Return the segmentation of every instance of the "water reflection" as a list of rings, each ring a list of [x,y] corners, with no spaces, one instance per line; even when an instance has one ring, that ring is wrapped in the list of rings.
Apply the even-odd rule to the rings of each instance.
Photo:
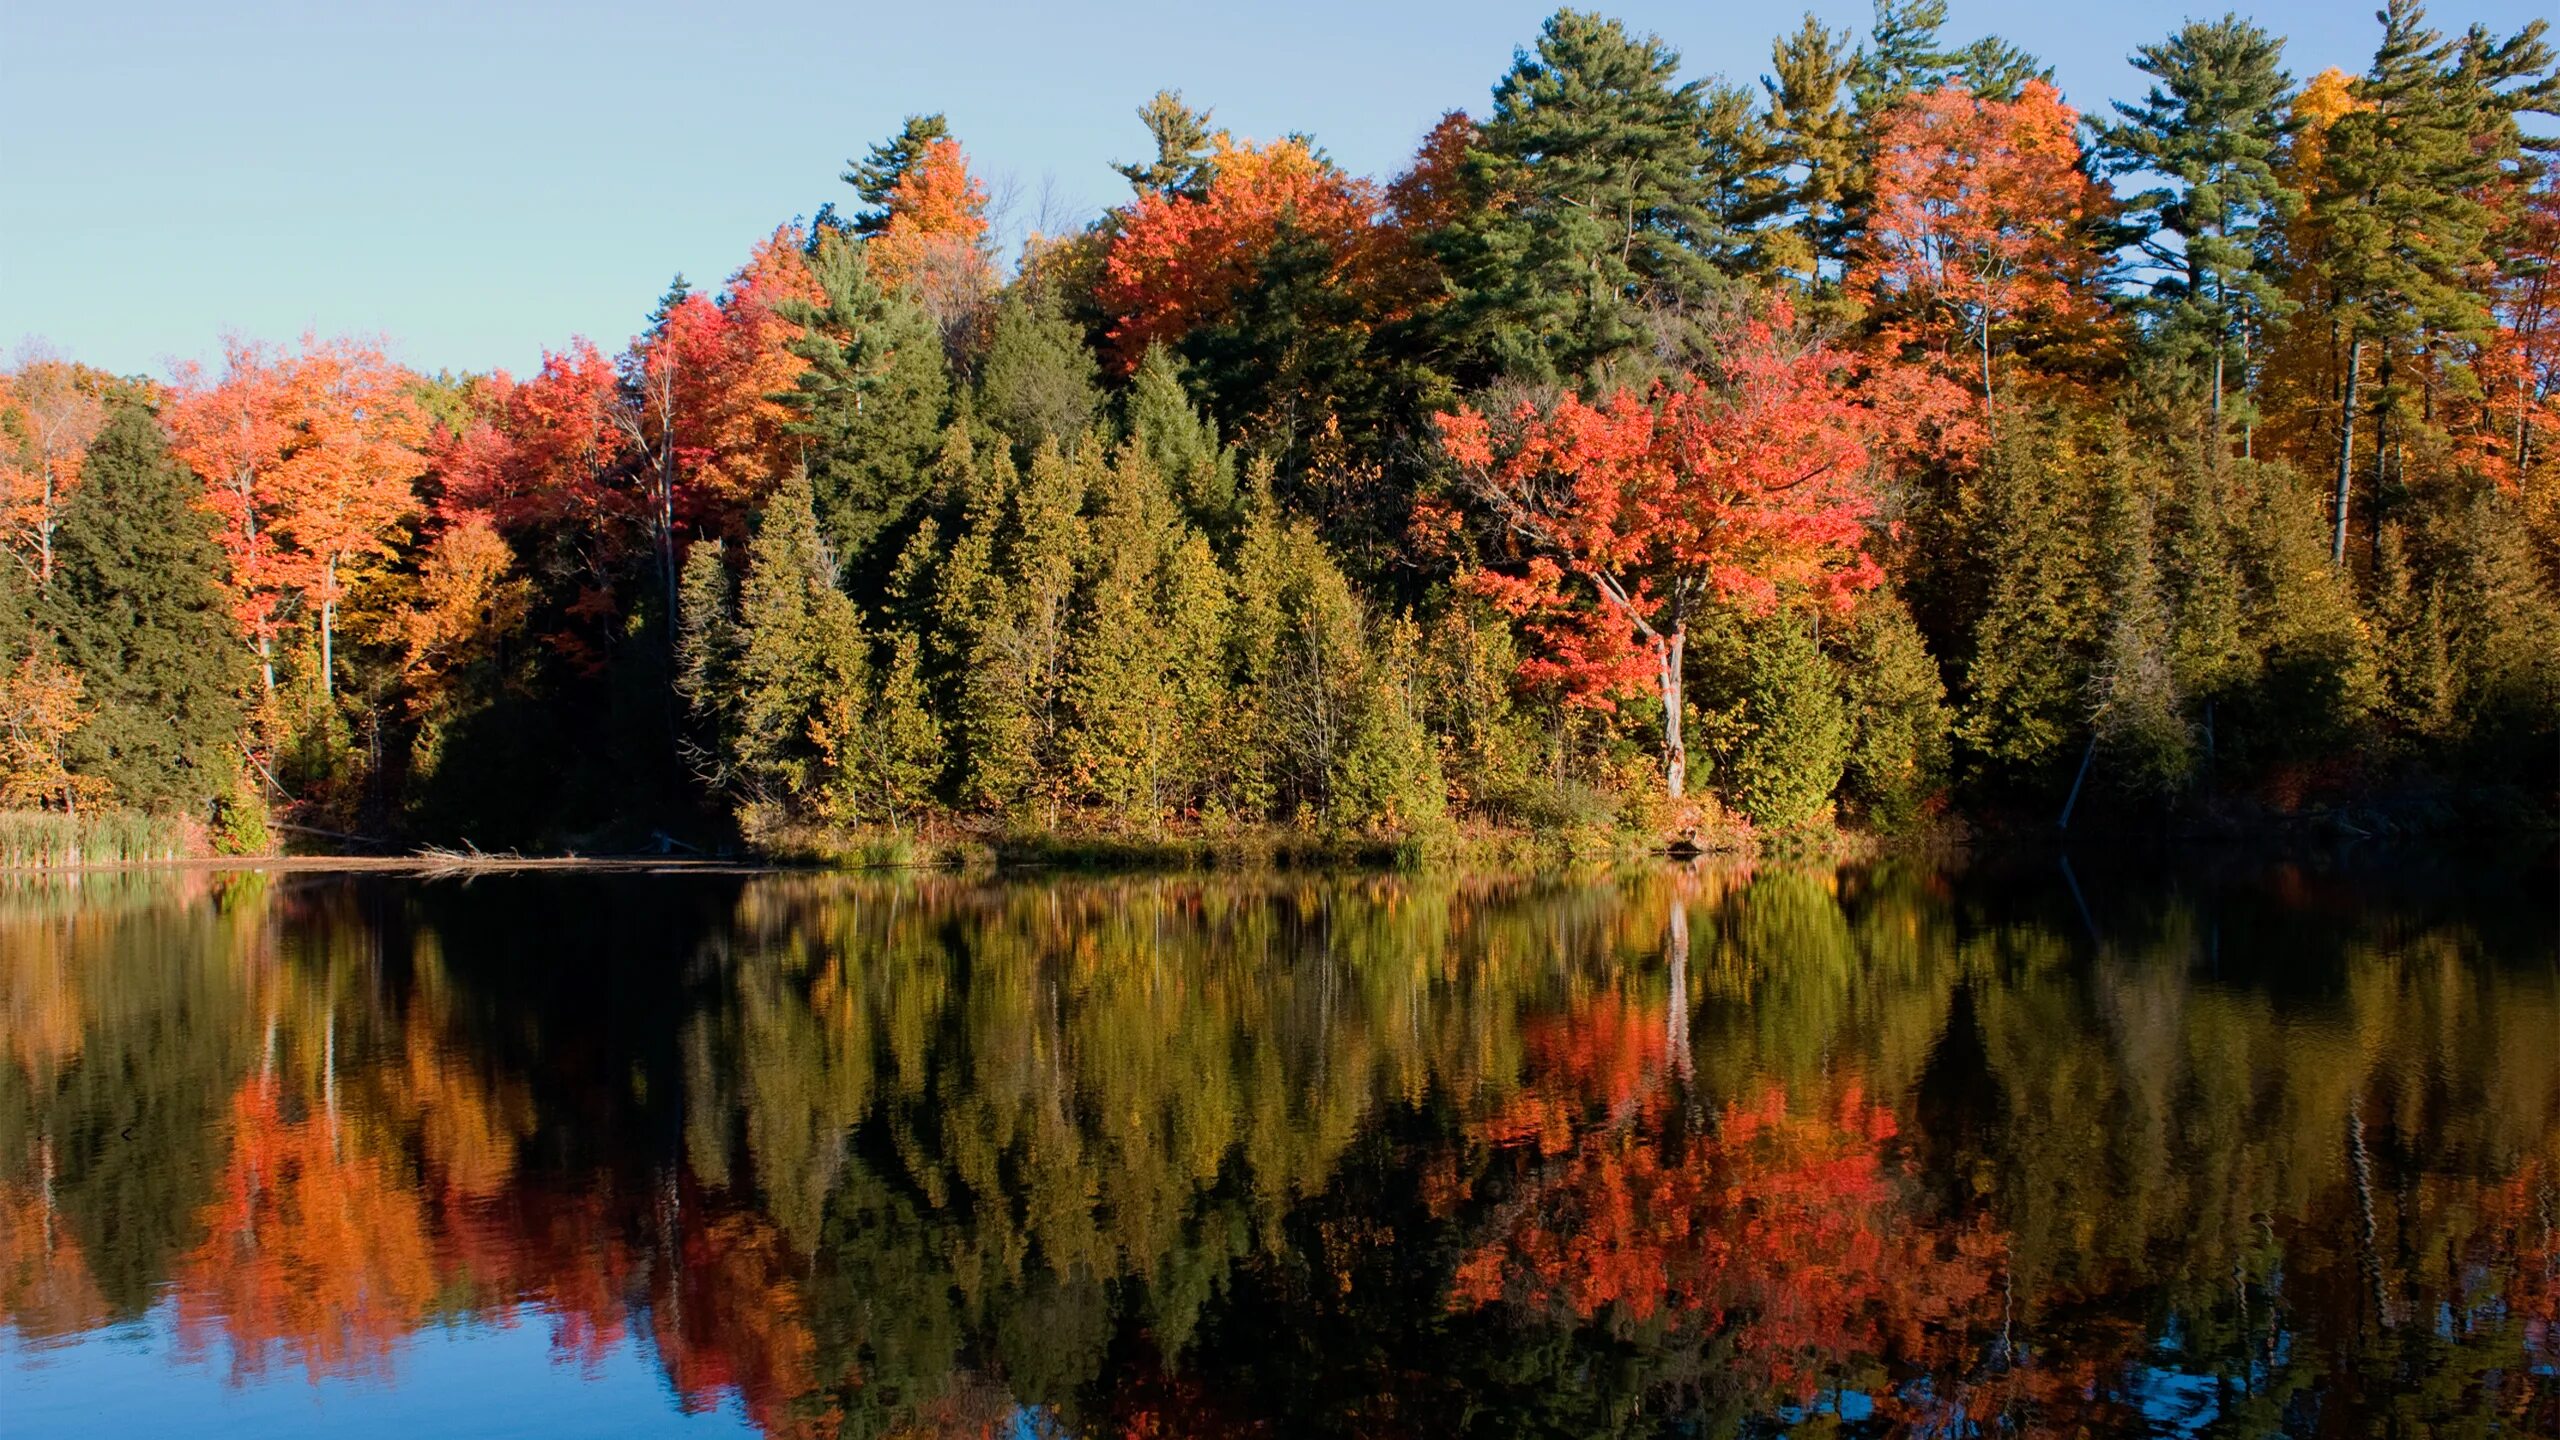
[[[2282,868],[2195,883],[2133,874],[1956,875],[1887,869],[1661,871],[1540,881],[1411,877],[978,880],[530,875],[461,882],[208,872],[7,883],[0,904],[0,1346],[0,1399],[40,1418],[87,1413],[98,1346],[143,1347],[145,1387],[251,1395],[285,1384],[415,1398],[421,1336],[491,1341],[539,1331],[565,1384],[510,1414],[521,1425],[658,1376],[643,1424],[740,1417],[770,1435],[1013,1434],[2367,1433],[2378,1428],[2560,1430],[2560,985],[2544,874],[2380,895],[2367,877]]]

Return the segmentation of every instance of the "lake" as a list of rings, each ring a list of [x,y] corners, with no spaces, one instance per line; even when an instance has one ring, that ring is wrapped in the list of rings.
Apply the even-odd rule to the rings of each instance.
[[[1211,1436],[2560,1433],[2560,894],[2549,859],[2148,863],[2053,857],[1959,868],[1644,867],[1522,879],[1397,874],[998,878],[705,872],[427,876],[192,870],[0,880],[0,1434],[32,1436]]]

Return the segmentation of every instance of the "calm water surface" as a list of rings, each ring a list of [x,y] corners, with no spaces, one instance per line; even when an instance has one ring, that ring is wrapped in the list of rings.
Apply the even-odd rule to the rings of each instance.
[[[2560,1428],[2560,929],[2548,863],[2440,874],[2255,864],[2167,874],[2088,860],[2065,869],[1652,870],[1537,881],[1416,877],[971,880],[559,873],[444,880],[249,872],[0,880],[0,1435],[1025,1435],[2544,1434]]]

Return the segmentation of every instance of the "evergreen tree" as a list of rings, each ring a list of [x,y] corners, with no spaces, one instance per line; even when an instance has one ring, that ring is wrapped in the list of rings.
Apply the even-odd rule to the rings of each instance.
[[[1774,205],[1783,223],[1762,241],[1772,267],[1810,291],[1821,292],[1835,285],[1846,257],[1844,205],[1851,194],[1858,164],[1858,126],[1848,102],[1848,87],[1856,69],[1846,32],[1833,32],[1808,13],[1799,30],[1772,43],[1772,73],[1761,80],[1768,97],[1767,124],[1771,137],[1771,159],[1779,185]]]
[[[2318,492],[2287,466],[2239,461],[2225,468],[2243,523],[2233,532],[2245,603],[2243,625],[2257,656],[2253,680],[2236,697],[2231,724],[2217,724],[2217,748],[2263,763],[2306,758],[2354,743],[2374,705],[2377,676],[2373,642],[2345,576],[2329,562],[2329,537]]]
[[[677,695],[687,703],[690,724],[679,737],[679,750],[697,780],[714,796],[727,797],[733,780],[732,763],[736,740],[732,670],[735,642],[735,600],[723,542],[714,538],[696,542],[689,551],[681,575],[672,685]]]
[[[1644,341],[1650,312],[1697,301],[1720,286],[1710,260],[1688,242],[1712,228],[1701,207],[1701,86],[1677,80],[1679,55],[1657,38],[1632,36],[1618,21],[1564,9],[1546,21],[1534,51],[1521,51],[1494,93],[1494,106],[1467,161],[1475,186],[1500,202],[1465,221],[1450,238],[1463,344],[1497,369],[1532,378],[1571,377]]]
[[[1099,405],[1098,364],[1077,326],[1040,305],[1018,286],[999,303],[986,352],[978,367],[977,414],[1028,453],[1048,438],[1068,447],[1080,442]]]
[[[82,483],[63,508],[54,544],[55,575],[37,604],[60,658],[82,676],[91,718],[72,736],[67,753],[72,768],[111,784],[120,804],[151,810],[198,811],[233,787],[239,772],[247,659],[214,578],[223,570],[212,519],[198,503],[199,483],[168,456],[159,427],[145,410],[129,402],[113,410],[82,466]]]
[[[855,188],[866,208],[857,214],[851,225],[854,233],[866,237],[878,234],[887,227],[889,200],[933,143],[950,138],[951,131],[942,113],[907,116],[898,134],[885,141],[872,145],[862,160],[848,160],[842,181]]]
[[[1194,111],[1184,103],[1179,90],[1161,90],[1136,112],[1149,132],[1157,152],[1151,160],[1113,166],[1139,194],[1154,193],[1170,198],[1197,198],[1207,187],[1213,138],[1209,111]]]
[[[1446,819],[1446,788],[1435,747],[1423,721],[1417,632],[1408,622],[1393,624],[1365,668],[1347,735],[1328,776],[1330,822],[1343,829],[1383,837],[1424,838],[1441,829]]]
[[[837,586],[835,566],[820,534],[808,479],[797,472],[783,481],[760,519],[739,590],[730,673],[735,692],[734,767],[746,795],[789,813],[806,811],[837,822],[859,819],[858,758],[862,751],[861,720],[869,705],[866,645],[852,603]]]
[[[2252,24],[2228,15],[2218,23],[2190,22],[2168,40],[2138,48],[2132,64],[2156,80],[2140,104],[2115,104],[2121,121],[2101,129],[2102,154],[2116,175],[2152,175],[2158,183],[2126,200],[2124,209],[2151,280],[2136,306],[2147,319],[2149,337],[2166,355],[2209,376],[2215,434],[2223,432],[2227,391],[2248,389],[2252,336],[2262,336],[2290,308],[2268,263],[2269,226],[2301,203],[2275,167],[2291,124],[2286,110],[2293,84],[2280,65],[2283,43]]]
[[[1216,540],[1231,535],[1240,518],[1235,451],[1220,444],[1215,425],[1193,405],[1173,357],[1160,348],[1150,350],[1139,365],[1127,398],[1126,427],[1131,438],[1142,447],[1158,473],[1165,477],[1192,524]]]
[[[2143,800],[2165,800],[2185,785],[2192,771],[2191,739],[2172,661],[2172,620],[2157,561],[2152,508],[2147,488],[2121,467],[2112,467],[2104,493],[2098,565],[2108,610],[2090,681],[2090,706],[2109,778],[2119,788]]]
[[[1174,543],[1172,502],[1138,446],[1124,445],[1095,501],[1065,684],[1070,723],[1066,757],[1079,782],[1112,818],[1152,833],[1161,825],[1177,779],[1181,744],[1179,706],[1170,671],[1159,575]]]
[[[808,267],[826,297],[822,305],[790,300],[776,308],[803,329],[790,348],[809,363],[786,398],[795,413],[794,429],[807,438],[806,461],[826,530],[840,554],[866,557],[911,514],[941,435],[950,386],[938,331],[912,300],[884,289],[870,274],[862,243],[832,231],[819,233]]]
[[[1869,123],[1908,96],[1936,90],[1958,75],[1962,54],[1940,48],[1940,31],[1948,18],[1946,0],[1876,0],[1868,40],[1857,52],[1851,84],[1859,116]]]
[[[2390,0],[2382,15],[2385,31],[2369,72],[2354,86],[2357,104],[2328,128],[2322,190],[2311,198],[2326,226],[2327,244],[2320,261],[2333,322],[2347,337],[2334,473],[2332,562],[2344,563],[2356,465],[2355,442],[2368,346],[2373,353],[2374,504],[2380,506],[2398,427],[2407,423],[2406,366],[2432,335],[2477,336],[2490,321],[2483,276],[2497,232],[2490,196],[2522,154],[2516,112],[2560,103],[2560,83],[2539,24],[2502,43],[2477,28],[2458,43],[2427,27],[2419,0]],[[2373,515],[2377,547],[2383,513]]]
[[[197,501],[203,488],[174,461],[147,411],[127,401],[113,410],[82,465],[82,481],[64,506],[54,541],[54,581],[35,602],[39,620],[54,637],[54,652],[80,676],[90,718],[69,740],[67,755],[73,770],[104,781],[128,808],[199,812],[237,781],[247,659],[214,580],[224,570],[211,519]]]
[[[1853,736],[1837,670],[1815,639],[1810,623],[1801,617],[1780,613],[1755,629],[1749,640],[1742,698],[1743,733],[1732,746],[1725,786],[1735,806],[1758,826],[1783,830],[1816,819],[1830,803],[1849,762]]]
[[[865,814],[876,814],[894,828],[909,824],[933,801],[945,755],[943,730],[932,714],[922,674],[920,644],[912,634],[900,631],[887,639],[888,658],[863,723],[859,780]]]
[[[2116,438],[2102,427],[2092,435],[2089,419],[2048,410],[2037,425],[2006,430],[1982,477],[1981,535],[1987,537],[1987,592],[1972,629],[1957,736],[1978,779],[2011,783],[2049,778],[2085,731],[2085,684],[2093,631],[2105,615],[2095,582],[2093,542],[2084,497],[2106,471]]]
[[[1942,792],[1947,779],[1949,726],[1943,680],[1918,628],[1897,594],[1888,590],[1867,597],[1845,635],[1843,677],[1852,731],[1843,772],[1845,790],[1870,821],[1889,830],[1911,825]]]

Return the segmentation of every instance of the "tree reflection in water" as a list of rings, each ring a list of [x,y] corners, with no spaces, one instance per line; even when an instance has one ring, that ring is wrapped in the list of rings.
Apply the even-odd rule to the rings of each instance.
[[[402,1386],[402,1349],[423,1328],[547,1325],[555,1360],[600,1379],[618,1349],[640,1346],[686,1410],[735,1404],[772,1435],[1123,1434],[2201,1433],[2560,1427],[2560,979],[2531,876],[2395,894],[2315,868],[2191,878],[1957,874],[1884,869],[1650,870],[1537,880],[1197,876],[1133,879],[511,876],[472,882],[202,873],[12,882],[0,904],[0,1310],[14,1345],[40,1354],[138,1319],[165,1328],[167,1358],[253,1384],[282,1373]]]

